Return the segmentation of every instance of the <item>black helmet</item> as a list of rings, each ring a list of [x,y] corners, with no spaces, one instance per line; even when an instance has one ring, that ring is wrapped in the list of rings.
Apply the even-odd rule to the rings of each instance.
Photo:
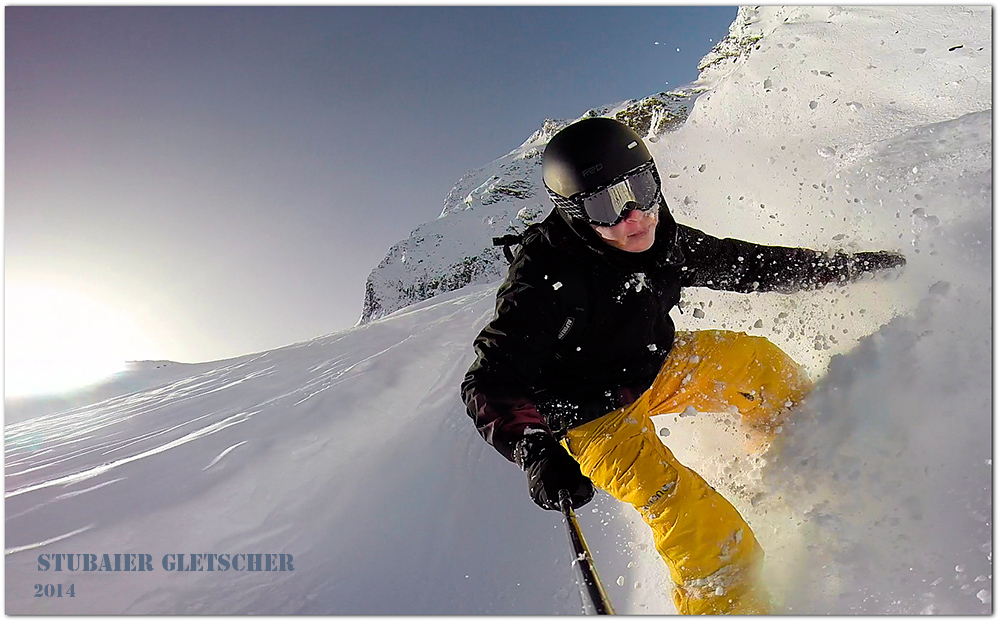
[[[621,181],[638,168],[650,169],[656,183],[655,194],[659,198],[659,180],[652,162],[652,157],[639,135],[626,125],[613,119],[598,117],[583,120],[564,128],[551,139],[542,155],[542,174],[543,184],[556,206],[571,217],[590,221],[596,224],[610,224],[621,217],[621,206],[601,216],[585,213],[582,203],[567,201],[572,197],[597,191]]]

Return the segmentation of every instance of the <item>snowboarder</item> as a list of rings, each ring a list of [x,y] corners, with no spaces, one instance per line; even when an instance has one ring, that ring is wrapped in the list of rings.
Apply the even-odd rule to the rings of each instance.
[[[606,118],[590,118],[570,125],[552,138],[542,156],[543,183],[556,208],[540,223],[528,228],[497,297],[495,316],[474,341],[477,358],[464,379],[461,394],[483,439],[527,473],[530,497],[543,509],[558,509],[558,491],[568,489],[577,508],[592,500],[595,486],[634,506],[652,529],[656,547],[671,572],[673,600],[679,613],[760,614],[771,611],[759,574],[764,554],[749,526],[731,504],[692,470],[680,463],[658,437],[649,416],[694,410],[712,412],[739,410],[743,424],[768,431],[811,389],[811,381],[797,363],[767,339],[729,331],[676,332],[668,312],[679,303],[681,288],[698,286],[739,292],[794,291],[854,280],[866,273],[903,266],[906,258],[895,252],[830,253],[717,238],[675,222],[661,193],[661,178],[642,138],[621,122]]]

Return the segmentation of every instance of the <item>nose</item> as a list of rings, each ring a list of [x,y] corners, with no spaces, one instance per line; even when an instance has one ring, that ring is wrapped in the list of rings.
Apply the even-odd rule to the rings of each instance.
[[[637,204],[631,202],[626,209],[626,215],[625,220],[634,222],[640,220],[646,212],[636,208],[638,208]]]

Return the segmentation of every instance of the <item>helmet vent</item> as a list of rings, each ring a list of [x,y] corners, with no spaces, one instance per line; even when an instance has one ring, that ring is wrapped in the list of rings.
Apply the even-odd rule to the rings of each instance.
[[[627,148],[631,150],[632,149],[638,146],[638,142],[634,141],[631,142],[631,143],[627,145]]]

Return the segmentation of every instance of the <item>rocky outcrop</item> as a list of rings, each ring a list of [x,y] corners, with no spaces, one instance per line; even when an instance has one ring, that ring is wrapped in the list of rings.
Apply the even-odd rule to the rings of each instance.
[[[746,57],[764,36],[759,28],[754,28],[754,24],[758,23],[758,7],[743,6],[738,9],[737,17],[731,25],[726,37],[719,41],[716,45],[700,62],[698,66],[699,71],[703,72],[708,69],[718,69],[728,63],[735,63],[742,57]]]

